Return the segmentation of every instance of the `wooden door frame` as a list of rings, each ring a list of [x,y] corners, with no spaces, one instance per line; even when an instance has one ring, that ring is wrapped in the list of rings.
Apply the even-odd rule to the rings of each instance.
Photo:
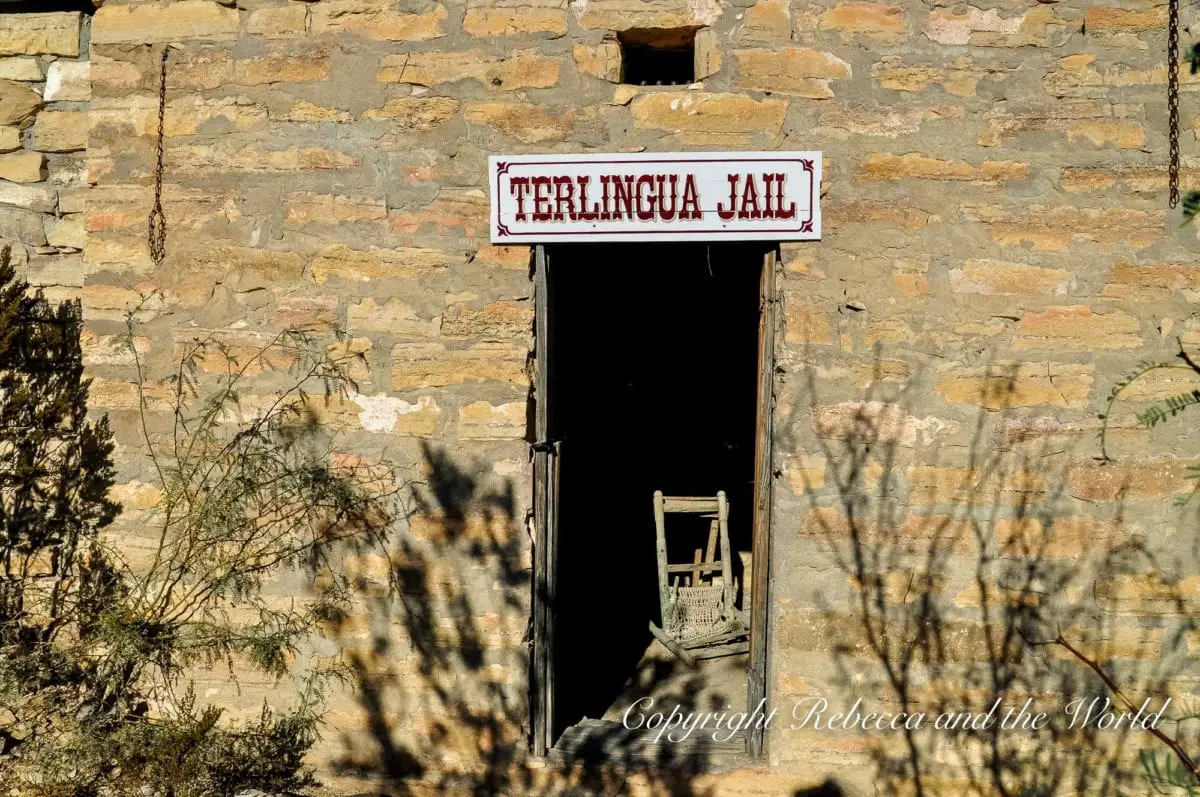
[[[530,739],[533,756],[545,756],[553,744],[554,680],[554,607],[556,564],[555,544],[557,535],[556,513],[557,493],[555,480],[557,460],[549,440],[548,405],[549,324],[548,265],[544,244],[534,247],[535,330],[534,421],[533,463],[534,475],[534,557],[532,605],[533,635],[531,647],[530,688]]]
[[[755,439],[754,507],[751,558],[750,652],[747,675],[747,712],[754,712],[761,702],[770,706],[768,682],[770,643],[769,625],[770,603],[771,534],[772,490],[774,479],[773,444],[773,425],[775,406],[775,340],[778,322],[776,275],[779,259],[775,248],[764,255],[760,284],[758,404]],[[756,759],[765,757],[767,750],[765,729],[758,722],[752,723],[747,733],[747,753]]]
[[[557,564],[558,445],[549,439],[548,390],[549,386],[550,320],[548,277],[549,264],[545,245],[534,246],[535,336],[534,365],[534,442],[532,446],[534,478],[533,516],[534,520],[531,663],[530,672],[530,743],[533,756],[544,757],[553,746],[555,593]],[[752,536],[751,634],[747,685],[748,711],[753,711],[762,700],[768,700],[769,633],[770,531],[774,472],[772,439],[774,410],[775,335],[778,321],[776,288],[777,250],[772,248],[763,258],[760,284],[758,409],[756,420],[753,529]],[[747,752],[756,759],[766,756],[766,735],[756,722],[747,732]]]

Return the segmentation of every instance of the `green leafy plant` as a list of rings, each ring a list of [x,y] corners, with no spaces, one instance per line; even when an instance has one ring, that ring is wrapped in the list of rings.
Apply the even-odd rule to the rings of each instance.
[[[1200,191],[1190,191],[1183,197],[1182,206],[1184,220],[1180,226],[1184,226],[1193,221],[1200,210]]]
[[[1160,371],[1184,371],[1200,375],[1200,365],[1181,345],[1179,353],[1174,361],[1142,361],[1132,371],[1113,386],[1108,397],[1104,411],[1100,416],[1102,422],[1099,436],[1102,461],[1111,462],[1108,448],[1108,431],[1113,409],[1129,388],[1152,373]],[[1200,389],[1191,389],[1171,396],[1135,414],[1136,420],[1148,429],[1153,428],[1192,407],[1200,404]],[[1187,466],[1187,478],[1194,480],[1200,479],[1200,466]],[[1186,503],[1200,488],[1200,481],[1190,494],[1179,499],[1179,503]]]
[[[1168,749],[1140,750],[1139,761],[1145,779],[1156,792],[1164,794],[1182,794],[1193,797],[1200,794],[1200,767],[1177,737],[1155,730],[1155,735]],[[1105,462],[1111,461],[1107,446],[1107,434],[1114,407],[1128,389],[1154,372],[1183,370],[1200,376],[1200,365],[1180,344],[1180,351],[1174,361],[1143,361],[1112,387],[1103,414],[1100,434],[1101,456]],[[1177,416],[1200,403],[1200,389],[1193,389],[1175,394],[1135,414],[1136,419],[1147,429],[1151,429]],[[1068,646],[1068,650],[1077,658],[1098,673],[1115,695],[1121,697],[1120,691],[1098,664],[1079,651]],[[1190,220],[1200,208],[1200,192],[1191,192],[1184,200],[1185,217]],[[1186,711],[1170,720],[1176,727],[1199,716],[1195,711]],[[1200,479],[1200,468],[1189,465],[1187,477],[1194,480]],[[1179,501],[1185,503],[1200,490],[1199,481],[1190,493]],[[1193,47],[1192,58],[1200,57],[1200,51]]]
[[[0,595],[0,793],[55,797],[154,793],[168,797],[215,797],[250,788],[295,792],[314,784],[303,757],[317,738],[325,687],[344,674],[339,662],[316,662],[295,673],[298,652],[328,623],[345,616],[353,585],[339,564],[348,552],[383,551],[399,505],[401,481],[393,469],[343,456],[315,415],[319,402],[335,400],[354,387],[346,369],[353,360],[303,330],[281,330],[241,357],[215,333],[185,343],[171,378],[150,383],[135,340],[137,310],[129,315],[126,342],[136,365],[139,426],[158,504],[122,528],[149,544],[141,561],[129,562],[100,533],[117,519],[118,507],[106,497],[115,477],[108,420],[88,421],[77,302],[54,307],[14,276],[6,252],[0,258]],[[190,688],[192,672],[220,665],[233,677],[250,670],[295,683],[291,708],[263,710],[253,722],[226,722],[221,709],[199,702]],[[283,598],[269,587],[285,576],[302,585]]]

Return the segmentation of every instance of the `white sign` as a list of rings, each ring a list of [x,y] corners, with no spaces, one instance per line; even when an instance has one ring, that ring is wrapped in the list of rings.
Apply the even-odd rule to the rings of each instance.
[[[724,152],[720,153],[643,153],[499,156],[489,157],[491,240],[495,244],[545,242],[769,240],[779,241],[820,239],[821,152]]]

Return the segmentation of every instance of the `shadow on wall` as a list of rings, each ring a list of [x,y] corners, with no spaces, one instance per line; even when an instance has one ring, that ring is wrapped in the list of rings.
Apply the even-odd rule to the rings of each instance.
[[[904,433],[917,420],[906,388],[885,389],[877,379],[863,401],[823,407],[811,372],[804,384],[821,453],[830,466],[820,478],[805,478],[802,499],[809,510],[800,535],[849,584],[844,597],[822,591],[807,621],[821,630],[833,660],[836,688],[878,710],[927,714],[924,728],[867,739],[877,768],[876,793],[900,795],[964,794],[1029,796],[1077,793],[1109,795],[1150,792],[1137,757],[1141,750],[1163,751],[1149,733],[1074,727],[1063,708],[1075,700],[1113,697],[1097,676],[1057,640],[1065,640],[1092,657],[1132,696],[1153,698],[1154,708],[1189,674],[1185,636],[1196,627],[1177,582],[1196,565],[1171,558],[1171,548],[1135,535],[1126,525],[1127,506],[1119,499],[1106,506],[1079,501],[1068,487],[1062,440],[1022,439],[1022,415],[1010,410],[1017,372],[995,367],[984,380],[976,424],[942,449],[914,446]],[[999,699],[1002,712],[1032,699],[1031,710],[1049,713],[1041,732],[991,727],[933,730],[933,719],[947,711],[985,714]],[[1122,587],[1159,576],[1152,596],[1136,601]],[[1193,550],[1186,542],[1173,550]]]
[[[942,449],[911,445],[903,432],[914,419],[908,391],[874,385],[862,401],[823,407],[811,374],[806,385],[825,469],[801,490],[801,545],[841,576],[797,602],[831,668],[821,685],[885,711],[925,712],[930,722],[916,731],[859,737],[871,751],[877,795],[1113,795],[1148,791],[1136,754],[1158,744],[1144,733],[1071,727],[1061,707],[1074,700],[1111,697],[1089,669],[1054,642],[1060,635],[1088,652],[1133,696],[1164,697],[1188,671],[1186,636],[1196,628],[1172,574],[1190,565],[1170,560],[1170,549],[1131,533],[1125,514],[1145,506],[1088,504],[1071,495],[1062,446],[1013,432],[1025,427],[1020,413],[1006,409],[1016,375],[998,370],[986,380],[978,420]],[[351,664],[364,733],[343,735],[338,772],[372,783],[373,794],[598,794],[707,795],[721,792],[721,776],[705,774],[703,756],[690,771],[656,765],[637,770],[578,765],[544,766],[526,759],[529,544],[511,481],[497,480],[488,467],[457,462],[442,449],[425,446],[426,479],[413,488],[414,512],[384,575],[358,583],[365,616],[338,629]],[[1019,708],[1028,698],[1049,717],[1040,733],[987,727],[933,730],[932,719],[945,712],[984,714],[997,702]],[[746,788],[818,797],[858,793],[832,779],[816,787],[755,786],[747,772]],[[1122,591],[1150,574],[1160,575],[1149,606]]]
[[[528,628],[531,571],[528,542],[510,480],[495,484],[489,467],[458,464],[442,449],[426,445],[423,452],[426,477],[413,487],[410,526],[392,556],[388,578],[363,579],[358,586],[366,611],[366,619],[345,621],[336,633],[348,653],[365,734],[344,733],[336,773],[372,783],[372,794],[622,794],[703,795],[709,792],[696,784],[694,771],[623,771],[578,765],[558,767],[531,765],[526,759]],[[363,644],[358,622],[366,622],[369,641]]]

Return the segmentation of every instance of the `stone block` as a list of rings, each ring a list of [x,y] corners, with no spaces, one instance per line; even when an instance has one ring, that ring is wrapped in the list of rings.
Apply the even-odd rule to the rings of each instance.
[[[58,60],[51,63],[47,71],[44,98],[47,102],[54,101],[87,101],[91,98],[90,61],[72,61]]]
[[[1143,344],[1140,321],[1120,310],[1100,314],[1087,305],[1048,307],[1044,312],[1026,311],[1022,317],[1012,344],[1016,350],[1041,349],[1100,350],[1138,348]]]
[[[1122,61],[1105,62],[1097,60],[1096,54],[1083,53],[1060,58],[1054,70],[1047,73],[1043,79],[1043,87],[1051,96],[1064,97],[1082,97],[1101,96],[1111,88],[1163,85],[1167,80],[1167,69],[1165,64],[1139,68],[1126,66]],[[1181,84],[1195,83],[1198,79],[1186,71],[1181,71]]]
[[[1018,497],[1044,494],[1048,489],[1045,475],[1029,471],[1008,472],[1002,468],[996,469],[930,465],[914,465],[905,469],[912,503],[922,505],[956,504],[980,506],[991,506],[1005,498],[1018,501],[1034,499]]]
[[[929,15],[924,33],[930,40],[939,44],[996,47],[1047,46],[1067,38],[1066,21],[1058,19],[1050,7],[1039,5],[1012,16],[1003,16],[999,8],[982,10],[968,6],[964,14],[950,10],[934,10]]]
[[[465,255],[430,249],[414,248],[385,249],[375,248],[361,250],[342,245],[336,245],[324,249],[313,261],[309,270],[313,278],[319,285],[331,278],[365,282],[378,279],[411,279],[439,272],[466,261]]]
[[[285,6],[255,9],[248,14],[246,26],[246,33],[251,36],[272,39],[297,37],[305,35],[308,10],[304,3],[291,3]]]
[[[124,509],[143,510],[152,509],[160,503],[163,497],[160,489],[149,483],[138,481],[133,481],[124,484],[114,485],[109,492],[110,499],[122,505]]]
[[[573,57],[577,68],[580,73],[600,78],[613,83],[619,83],[622,76],[622,57],[620,45],[616,40],[607,39],[595,45],[576,44],[573,48]]]
[[[1137,33],[1156,30],[1165,30],[1167,23],[1167,6],[1157,6],[1141,9],[1128,9],[1094,5],[1087,8],[1084,18],[1084,24],[1089,32],[1133,32]]]
[[[477,382],[499,382],[522,390],[528,382],[525,369],[528,347],[502,343],[483,343],[460,349],[450,349],[439,343],[401,343],[392,350],[392,387],[397,390],[412,390]]]
[[[1194,484],[1187,478],[1188,466],[1196,463],[1184,460],[1163,459],[1155,460],[1122,461],[1103,465],[1092,462],[1075,463],[1068,471],[1067,479],[1071,494],[1077,498],[1091,502],[1100,501],[1161,499],[1189,491]]]
[[[72,249],[82,251],[86,246],[87,235],[84,225],[84,214],[77,213],[63,216],[59,218],[47,218],[45,225],[45,236],[48,244],[62,249]]]
[[[933,417],[918,417],[905,412],[899,405],[878,401],[851,401],[818,408],[812,419],[813,432],[820,438],[841,441],[854,444],[894,443],[903,447],[927,446],[944,436],[955,433],[959,428],[959,424],[951,420]]]
[[[51,213],[55,211],[57,203],[56,193],[53,189],[43,186],[31,186],[21,185],[9,182],[0,182],[0,205],[12,206],[40,213]]]
[[[0,180],[6,180],[17,183],[36,183],[46,179],[47,175],[45,156],[41,153],[31,152],[13,152],[6,154],[0,154]]]
[[[440,322],[438,318],[427,318],[420,315],[416,308],[400,299],[379,300],[369,297],[359,302],[350,304],[347,309],[348,329],[355,334],[362,332],[374,332],[403,337],[431,338],[437,336]]]
[[[978,259],[965,262],[961,268],[951,269],[949,273],[951,286],[956,293],[1004,296],[1039,296],[1065,293],[1070,284],[1070,273],[1064,269],[1054,269],[988,259]]]
[[[1076,409],[1086,408],[1094,377],[1094,366],[1064,363],[998,362],[984,367],[949,364],[939,368],[935,391],[950,403],[980,406],[992,411],[1023,407],[1048,406]]]
[[[721,45],[713,28],[703,28],[695,32],[693,67],[694,79],[698,81],[703,80],[719,72],[722,64]]]
[[[16,56],[0,58],[0,80],[25,81],[42,81],[44,76],[41,65],[36,57]]]
[[[1060,108],[1057,112],[1053,109],[1047,109],[1043,112],[1017,115],[999,114],[988,119],[977,141],[980,146],[989,147],[1003,144],[1006,139],[1031,134],[1051,132],[1064,134],[1069,142],[1085,140],[1097,148],[1111,144],[1120,149],[1140,149],[1145,143],[1145,130],[1143,124],[1135,119],[1115,118],[1110,116],[1078,117],[1064,113],[1070,109]]]
[[[365,431],[381,432],[419,437],[430,437],[436,434],[441,418],[441,409],[432,396],[421,396],[411,402],[382,393],[374,396],[355,394],[349,399],[359,407],[358,422]]]
[[[976,67],[970,56],[964,56],[946,64],[926,65],[913,65],[898,56],[886,56],[872,66],[872,76],[879,84],[881,88],[906,92],[922,92],[935,85],[941,87],[946,93],[956,96],[976,96],[979,80],[990,75],[986,70]]]
[[[57,111],[45,110],[38,114],[33,129],[32,143],[35,149],[45,152],[63,152],[83,150],[88,146],[89,120],[87,111]]]
[[[440,329],[441,336],[450,339],[471,339],[491,341],[514,340],[529,340],[532,334],[533,310],[529,302],[511,301],[496,301],[485,304],[482,308],[474,309],[463,303],[451,305],[442,314]]]
[[[513,271],[528,272],[532,255],[530,246],[484,246],[479,249],[474,258],[473,262],[480,265]]]
[[[867,156],[856,173],[856,178],[861,181],[891,181],[907,179],[946,180],[995,185],[1007,181],[1028,179],[1030,172],[1028,164],[1011,161],[982,161],[978,167],[963,160],[943,160],[916,153],[901,155],[874,153]]]
[[[1181,296],[1191,302],[1200,301],[1200,270],[1190,263],[1158,263],[1150,265],[1141,265],[1122,260],[1116,263],[1102,293],[1105,298],[1124,299],[1135,301],[1161,301]]]
[[[348,169],[361,166],[361,158],[341,151],[318,147],[295,146],[284,149],[268,149],[259,144],[249,144],[244,146],[228,145],[207,146],[197,145],[171,147],[167,158],[179,169],[208,174],[233,173],[289,172]]]
[[[99,8],[93,18],[91,40],[93,45],[116,44],[132,44],[143,45],[155,42],[172,42],[205,40],[224,41],[236,38],[239,31],[239,17],[237,9],[225,6],[211,0],[176,0],[169,3],[147,3],[127,5],[106,4]]]
[[[0,80],[0,125],[19,125],[30,119],[43,105],[43,97],[31,88],[22,83],[8,80]]]
[[[823,202],[823,224],[831,229],[835,229],[851,224],[877,224],[907,230],[915,230],[924,228],[939,218],[928,212],[904,203],[863,200],[835,201]]]
[[[289,110],[277,117],[283,121],[302,123],[329,123],[346,124],[353,120],[352,115],[345,109],[321,106],[305,100],[298,100],[292,104]]]
[[[369,39],[384,41],[425,41],[440,38],[446,34],[447,9],[440,4],[425,13],[407,13],[394,10],[394,4],[369,0],[326,0],[312,5],[311,32],[316,35],[325,34],[351,33]]]
[[[791,94],[812,99],[827,99],[834,96],[829,81],[849,79],[853,76],[850,64],[832,54],[807,47],[790,47],[779,50],[757,49],[734,50],[734,55],[737,61],[736,85],[742,88],[775,93]]]
[[[477,401],[463,406],[459,411],[455,432],[460,439],[520,439],[525,437],[527,422],[527,405],[525,401],[520,401],[494,405],[486,401]]]
[[[789,343],[804,345],[813,344],[827,344],[832,342],[832,328],[828,313],[818,302],[811,299],[802,292],[789,290],[784,296],[785,340]]]
[[[6,239],[34,246],[42,246],[46,244],[46,239],[43,228],[42,214],[15,207],[0,206],[0,239]]]
[[[548,34],[552,36],[564,36],[567,32],[567,0],[468,0],[466,13],[463,22],[463,30],[470,35],[479,38],[486,38],[530,34]]]
[[[377,81],[403,83],[433,87],[462,80],[472,80],[498,90],[514,90],[524,88],[547,88],[558,85],[560,66],[559,60],[528,50],[514,50],[502,56],[489,56],[477,50],[462,52],[426,52],[384,56],[377,74]]]
[[[907,25],[903,7],[889,4],[864,2],[840,3],[824,12],[820,18],[819,25],[821,29],[834,31],[847,36],[862,35],[880,42],[893,42],[903,39],[906,34]]]
[[[683,143],[700,145],[744,142],[768,137],[771,141],[781,132],[788,107],[786,101],[771,98],[758,100],[739,94],[693,92],[656,92],[640,95],[632,101],[631,110],[635,128],[675,133]]]
[[[325,80],[329,74],[329,60],[327,55],[321,54],[292,56],[281,55],[247,59],[237,59],[233,61],[231,82],[248,86],[267,85],[277,83],[305,83]]]
[[[793,494],[797,496],[804,496],[823,487],[825,482],[825,476],[827,465],[826,456],[817,454],[794,456],[787,458],[784,463],[784,475]]]
[[[284,196],[283,201],[285,215],[284,223],[288,225],[301,226],[312,224],[329,224],[382,221],[387,219],[387,208],[384,200],[369,197],[320,194],[309,192],[293,192]]]
[[[742,24],[737,32],[737,41],[744,43],[765,43],[786,42],[792,38],[792,25],[789,4],[783,0],[760,0],[746,10]]]
[[[569,139],[575,129],[576,111],[557,113],[537,104],[511,103],[469,103],[464,112],[464,120],[470,124],[486,126],[504,135],[526,144],[548,141],[563,141]]]
[[[300,328],[316,331],[328,331],[338,323],[338,297],[334,295],[293,295],[282,296],[268,314],[267,321],[270,326],[282,328]],[[370,340],[354,339],[339,341],[325,348],[328,357],[349,358],[371,349]],[[255,282],[247,281],[247,287],[257,287]],[[354,378],[367,379],[365,374]]]
[[[79,43],[82,14],[77,11],[63,12],[33,13],[4,13],[4,23],[0,28],[0,56],[11,55],[55,55],[73,57],[79,56]]]
[[[1033,517],[997,519],[992,530],[1001,557],[1014,557],[1047,556],[1051,557],[1076,556],[1105,549],[1119,542],[1121,535],[1120,526],[1115,522],[1088,516],[1054,517],[1049,525]]]
[[[721,4],[716,0],[589,0],[585,3],[572,3],[572,10],[582,27],[619,31],[634,29],[667,29],[710,26],[721,16]]]
[[[965,218],[982,223],[990,230],[994,241],[1003,245],[1032,244],[1034,250],[1051,251],[1066,251],[1074,242],[1093,242],[1108,247],[1124,242],[1137,250],[1154,245],[1166,230],[1163,214],[1125,208],[1080,208],[1068,206],[1048,207],[1034,204],[1023,207],[989,206],[964,203],[959,209]]]
[[[363,114],[364,118],[373,120],[388,121],[403,131],[421,132],[433,129],[451,120],[458,112],[460,105],[458,100],[442,97],[403,97],[389,100],[381,107],[368,110]]]
[[[21,129],[16,126],[5,126],[0,128],[0,153],[9,152],[22,148],[22,138]]]

